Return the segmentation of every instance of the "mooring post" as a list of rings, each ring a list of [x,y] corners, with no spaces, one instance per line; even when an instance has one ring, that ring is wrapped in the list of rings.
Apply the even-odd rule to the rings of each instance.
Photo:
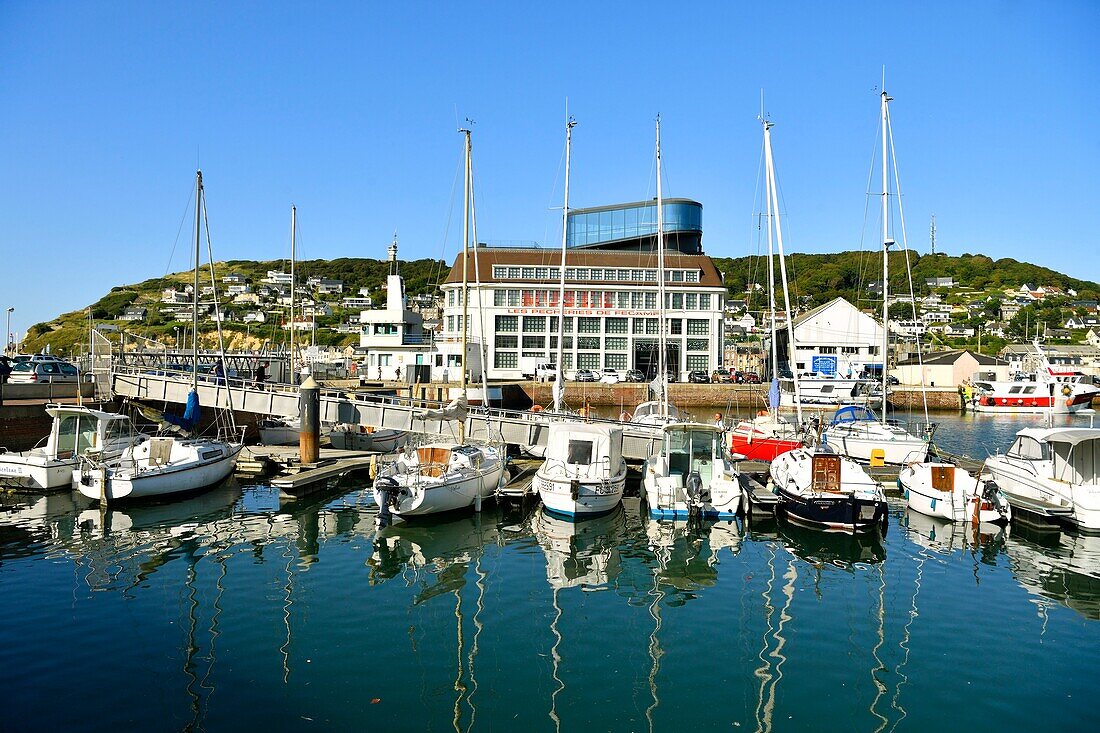
[[[312,464],[317,462],[319,457],[320,409],[320,393],[318,384],[310,374],[300,386],[299,391],[300,434],[299,438],[300,460],[302,464]]]

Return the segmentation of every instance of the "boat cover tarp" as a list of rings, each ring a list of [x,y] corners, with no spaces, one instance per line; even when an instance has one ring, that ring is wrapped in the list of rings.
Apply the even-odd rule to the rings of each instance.
[[[855,422],[877,421],[877,419],[873,411],[865,407],[859,406],[846,406],[837,410],[833,417],[832,424]]]
[[[184,412],[182,416],[174,415],[170,413],[163,413],[163,421],[175,427],[183,432],[190,433],[194,430],[201,416],[201,410],[198,394],[196,390],[192,390],[188,396]]]
[[[773,377],[768,394],[768,401],[769,407],[773,410],[778,409],[780,405],[780,387],[778,378]]]
[[[420,413],[420,417],[425,420],[446,420],[465,421],[468,409],[468,402],[465,394],[460,394],[446,406],[440,409],[430,410],[425,410]]]

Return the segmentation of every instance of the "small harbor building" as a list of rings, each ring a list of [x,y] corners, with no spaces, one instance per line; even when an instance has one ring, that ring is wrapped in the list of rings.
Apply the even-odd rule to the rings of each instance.
[[[840,377],[856,376],[865,372],[880,373],[883,365],[882,350],[883,333],[881,323],[842,298],[837,298],[794,318],[795,349],[791,359],[788,343],[788,330],[781,325],[777,331],[777,348],[780,367],[793,368],[799,374],[809,373]]]

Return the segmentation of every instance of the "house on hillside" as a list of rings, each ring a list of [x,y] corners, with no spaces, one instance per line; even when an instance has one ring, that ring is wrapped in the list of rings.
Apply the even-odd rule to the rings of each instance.
[[[1100,318],[1093,316],[1089,316],[1079,317],[1075,316],[1068,319],[1063,326],[1067,329],[1091,329],[1100,327]]]
[[[999,318],[1004,321],[1011,321],[1020,311],[1022,307],[1015,299],[1009,300],[1005,299],[1000,305]]]
[[[1100,334],[1094,329],[1089,329],[1082,343],[1084,343],[1094,347],[1100,347]]]
[[[930,288],[937,288],[941,287],[948,288],[953,288],[956,284],[952,277],[936,277],[934,278],[927,278],[925,281],[925,285]]]
[[[119,317],[119,320],[133,322],[144,322],[147,317],[147,308],[136,306],[132,306],[125,309]]]
[[[971,326],[959,323],[950,323],[945,326],[944,335],[951,338],[968,338],[973,337],[976,333],[976,329]]]
[[[925,354],[922,358],[912,358],[899,362],[891,372],[903,385],[926,385],[932,387],[958,387],[966,380],[973,379],[975,372],[994,372],[999,380],[1008,380],[1011,368],[1009,362],[1003,359],[977,353],[970,350],[951,350],[942,352]]]

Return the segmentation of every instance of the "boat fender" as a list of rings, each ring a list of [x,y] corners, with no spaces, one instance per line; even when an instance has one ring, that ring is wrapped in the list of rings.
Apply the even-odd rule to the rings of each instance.
[[[1062,390],[1062,394],[1065,396],[1069,396],[1072,392],[1072,388],[1070,386],[1066,385],[1067,386],[1064,386]]]
[[[619,422],[630,422],[632,419],[632,414],[628,411],[622,411],[619,416]]]
[[[767,410],[760,410],[756,413],[758,417],[764,417],[768,415],[769,414]]]
[[[1065,403],[1067,407],[1072,406],[1073,402],[1072,398],[1067,398],[1065,402]]]
[[[541,412],[542,412],[544,408],[540,405],[535,404],[531,409],[531,411],[536,413]]]

